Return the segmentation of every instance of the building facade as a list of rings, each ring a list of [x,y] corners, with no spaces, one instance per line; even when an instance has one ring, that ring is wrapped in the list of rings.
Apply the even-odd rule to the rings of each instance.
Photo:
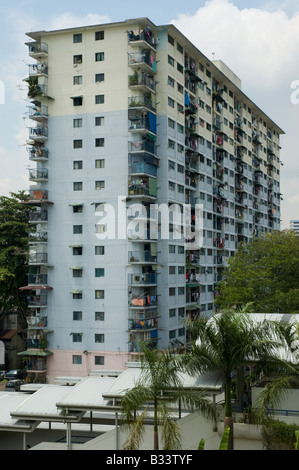
[[[68,375],[85,376],[92,370],[123,369],[128,361],[138,360],[140,340],[156,347],[178,347],[188,342],[184,321],[203,314],[212,315],[217,304],[218,286],[227,259],[234,254],[239,244],[261,233],[280,228],[280,135],[284,132],[242,92],[240,79],[220,61],[210,61],[182,34],[172,25],[156,26],[147,17],[117,23],[54,31],[29,33],[29,53],[32,63],[29,67],[28,84],[29,114],[32,124],[29,130],[30,187],[29,218],[33,228],[30,238],[28,296],[28,349],[23,354],[29,358],[31,371],[47,375],[49,381],[56,376]],[[162,212],[162,207],[188,208],[193,235],[199,230],[199,217],[203,223],[201,246],[185,244],[186,235],[183,224],[178,228],[174,218]],[[168,237],[162,235],[162,228],[169,227]]]
[[[290,223],[290,230],[296,231],[295,232],[298,236],[299,234],[299,220],[291,220]]]

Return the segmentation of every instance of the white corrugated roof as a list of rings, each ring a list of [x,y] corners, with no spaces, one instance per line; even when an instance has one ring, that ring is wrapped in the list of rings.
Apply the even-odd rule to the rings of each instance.
[[[61,399],[57,400],[57,406],[62,407],[66,407],[74,409],[89,409],[93,408],[94,409],[104,406],[106,402],[101,395],[108,391],[109,391],[117,379],[113,377],[98,377],[95,376],[91,377],[87,377],[81,381],[69,390],[68,394]]]
[[[11,411],[17,407],[25,401],[28,395],[16,392],[0,392],[0,430],[17,430],[28,431],[35,427],[34,423],[30,423],[16,419],[11,416]]]

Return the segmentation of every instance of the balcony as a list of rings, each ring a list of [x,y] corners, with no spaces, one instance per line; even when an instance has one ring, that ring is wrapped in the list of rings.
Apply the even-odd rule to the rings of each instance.
[[[47,182],[48,180],[48,170],[46,169],[34,170],[30,169],[29,172],[29,180],[33,182]]]
[[[27,44],[29,48],[29,53],[30,57],[37,59],[42,58],[44,58],[48,56],[48,45],[44,42],[30,42],[32,43],[27,43]]]
[[[48,323],[47,318],[46,316],[42,317],[36,316],[27,316],[26,318],[28,326],[28,329],[37,328],[37,329],[42,328],[46,328]],[[30,348],[34,347],[31,344]],[[31,342],[31,339],[30,340]]]
[[[143,49],[148,48],[155,50],[156,48],[156,39],[152,31],[149,27],[145,27],[147,28],[137,31],[139,32],[130,31],[128,34],[128,40],[131,46],[142,46]]]
[[[156,288],[150,288],[146,290],[148,293],[143,295],[137,294],[133,294],[132,298],[129,299],[129,307],[133,310],[137,310],[137,311],[141,310],[148,311],[154,308],[154,310],[157,306],[158,301],[157,297],[156,292],[155,293]]]
[[[141,174],[157,177],[157,167],[148,163],[142,162],[140,163],[133,163],[130,165],[129,172],[130,175],[137,174]]]
[[[142,72],[148,72],[150,71],[154,73],[157,72],[157,63],[153,56],[148,52],[143,52],[141,53],[137,52],[135,53],[129,53],[128,56],[128,63],[131,68],[135,68],[141,71]]]
[[[156,84],[152,77],[144,72],[138,73],[136,70],[133,75],[129,75],[129,87],[132,88],[142,90],[146,92],[156,92]]]
[[[144,95],[142,96],[137,96],[131,97],[130,96],[128,106],[129,104],[129,108],[147,108],[152,111],[155,112],[156,110],[156,106],[153,101],[150,95]]]
[[[47,274],[29,274],[28,277],[28,285],[31,286],[36,286],[47,285],[48,279],[48,278]]]
[[[48,220],[48,211],[46,210],[42,210],[38,211],[33,211],[29,212],[29,223],[31,224],[35,224],[46,223]]]
[[[47,140],[48,138],[48,128],[44,126],[37,126],[37,127],[29,129],[29,136],[30,140],[34,140],[36,142],[43,142]]]
[[[48,76],[48,65],[45,63],[44,62],[37,64],[29,65],[29,77],[44,76]]]
[[[129,182],[128,191],[129,197],[138,197],[148,199],[156,199],[157,195],[157,181],[154,177],[146,176],[144,177],[131,177],[131,181]]]
[[[145,134],[149,134],[156,137],[156,115],[149,111],[137,109],[130,108],[128,113],[129,125],[129,131],[132,133]]]
[[[187,116],[191,114],[193,115],[197,113],[198,107],[195,102],[196,101],[192,101],[192,100],[189,96],[187,92],[185,94],[185,115]]]
[[[31,308],[43,308],[47,307],[47,295],[43,294],[44,295],[29,296],[27,297],[28,307]]]
[[[47,190],[35,189],[29,191],[30,196],[30,200],[28,201],[30,204],[33,203],[39,204],[44,203],[49,203],[48,198],[48,192]]]
[[[29,261],[28,259],[29,265],[47,265],[48,259],[48,254],[46,253],[41,253],[31,252],[33,253],[29,253]]]
[[[139,286],[146,285],[156,285],[157,283],[157,274],[155,273],[145,273],[141,274],[137,273],[139,274],[129,274],[128,277],[128,284],[131,285],[141,285]]]
[[[48,242],[48,233],[43,231],[37,231],[39,232],[35,232],[29,233],[29,244],[46,243]]]
[[[40,162],[44,162],[48,161],[49,153],[48,149],[44,147],[42,147],[34,146],[29,149],[29,158],[31,161]]]
[[[128,262],[131,264],[138,264],[143,265],[150,264],[148,265],[156,264],[157,262],[157,255],[152,255],[151,251],[142,251],[144,252],[136,251],[130,251],[128,254]]]
[[[144,153],[148,153],[155,156],[157,155],[157,148],[153,141],[146,140],[141,140],[143,141],[133,142],[129,142],[129,153],[135,154]]]
[[[158,320],[157,318],[145,319],[141,318],[131,319],[128,320],[128,330],[131,331],[137,331],[135,332],[144,331],[157,330],[158,324]]]
[[[48,107],[43,105],[39,106],[31,107],[29,109],[29,118],[36,121],[40,121],[44,120],[48,118]]]
[[[41,97],[48,98],[48,89],[47,85],[38,83],[37,79],[33,78],[30,77],[28,81],[29,86],[28,93],[28,98],[30,99],[43,98]]]

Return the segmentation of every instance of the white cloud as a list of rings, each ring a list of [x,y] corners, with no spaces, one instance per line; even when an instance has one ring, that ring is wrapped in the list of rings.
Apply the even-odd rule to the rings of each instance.
[[[75,15],[69,12],[66,12],[62,14],[53,18],[52,19],[50,25],[48,29],[52,30],[69,28],[92,25],[108,23],[111,21],[109,17],[104,15],[94,14],[90,13],[83,17]]]
[[[297,69],[296,59],[299,46],[299,12],[290,18],[281,10],[270,12],[254,8],[238,9],[230,0],[210,0],[192,16],[181,14],[178,19],[171,22],[188,37],[209,59],[213,58],[212,53],[215,53],[215,59],[223,60],[246,83],[254,83],[261,89],[273,89],[288,77],[295,80]]]

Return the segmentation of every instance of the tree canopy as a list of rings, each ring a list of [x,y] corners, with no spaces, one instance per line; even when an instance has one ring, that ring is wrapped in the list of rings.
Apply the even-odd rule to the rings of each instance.
[[[24,191],[16,193],[11,193],[11,197],[0,197],[0,315],[9,311],[23,311],[27,308],[24,294],[18,289],[27,284],[27,280],[28,234],[27,208],[21,202],[28,199],[28,195]]]
[[[229,308],[235,306],[241,306],[251,302],[251,312],[271,313],[275,312],[290,313],[299,313],[299,238],[294,232],[286,231],[269,233],[258,238],[254,238],[239,248],[234,257],[230,257],[228,265],[224,271],[223,279],[220,284],[220,294],[215,303],[220,308]]]

